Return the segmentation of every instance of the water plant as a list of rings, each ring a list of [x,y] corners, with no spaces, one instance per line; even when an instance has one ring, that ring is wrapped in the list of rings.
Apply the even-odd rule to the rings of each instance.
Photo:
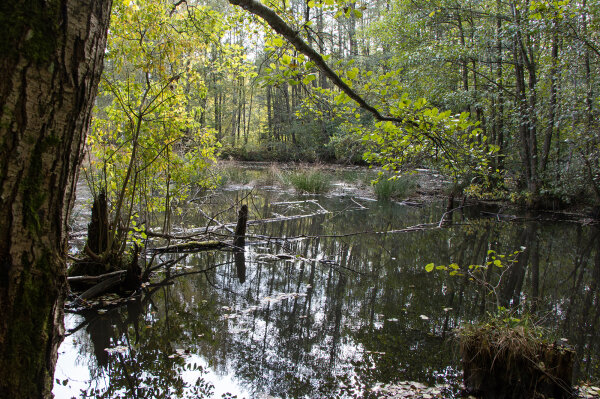
[[[404,198],[413,193],[417,186],[413,177],[409,176],[402,176],[400,177],[392,178],[388,179],[384,178],[379,179],[373,186],[375,194],[378,200],[385,201],[392,199]]]
[[[297,171],[287,173],[284,177],[284,180],[293,186],[297,191],[314,194],[320,194],[328,192],[331,187],[331,178],[321,170],[317,168],[309,168],[307,169],[301,169]]]

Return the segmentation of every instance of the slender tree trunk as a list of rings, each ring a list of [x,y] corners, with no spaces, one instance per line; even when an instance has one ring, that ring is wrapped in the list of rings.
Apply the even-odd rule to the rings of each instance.
[[[223,95],[219,90],[218,97],[218,101],[217,114],[218,120],[217,118],[218,134],[218,138],[220,141],[223,137],[223,123],[222,125],[223,119]]]
[[[461,70],[463,89],[465,91],[465,95],[469,92],[469,85],[468,68],[467,59],[463,56],[461,56],[460,64],[461,66]],[[458,17],[457,22],[459,29],[459,36],[460,42],[462,49],[466,49],[465,35],[464,34],[462,18],[459,13]],[[471,112],[470,105],[469,103],[465,109],[466,112]]]
[[[267,99],[268,129],[268,134],[270,140],[273,136],[273,132],[272,107],[272,86],[267,86],[267,91],[266,95]]]
[[[504,100],[503,65],[503,53],[502,38],[503,32],[502,21],[501,17],[497,17],[496,24],[496,41],[497,63],[496,78],[498,95],[497,96],[496,125],[497,134],[496,143],[499,148],[496,164],[497,169],[502,170],[504,169]],[[497,12],[499,15],[502,8],[501,0],[497,0]]]
[[[244,133],[244,144],[248,143],[250,127],[251,126],[252,116],[253,100],[254,86],[252,86],[250,92],[250,96],[246,126],[246,129]]]
[[[521,144],[521,148],[520,153],[522,166],[524,170],[524,181],[525,185],[528,185],[532,178],[530,157],[531,159],[528,135],[527,110],[526,91],[524,75],[524,67],[522,59],[522,54],[518,47],[517,41],[515,40],[513,53],[515,61],[514,69],[515,73],[515,92],[516,96],[515,101],[517,105],[518,117],[518,124],[519,137]]]
[[[317,40],[320,53],[324,53],[325,49],[324,30],[324,23],[323,10],[319,7],[317,10],[317,32],[318,36]],[[327,82],[328,84],[327,78],[323,71],[319,70],[319,86],[325,89],[327,88]]]
[[[351,57],[358,57],[358,48],[356,36],[356,18],[354,14],[355,7],[356,7],[354,2],[349,3],[350,15],[348,21],[348,30],[349,48],[349,52]]]
[[[513,47],[515,79],[515,92],[516,96],[515,101],[517,106],[519,127],[518,128],[521,147],[520,151],[522,166],[524,170],[524,184],[530,192],[535,192],[534,182],[536,181],[535,170],[531,168],[535,163],[531,139],[531,127],[530,112],[527,95],[527,87],[525,81],[525,71],[528,62],[521,34],[521,18],[519,10],[513,2],[511,5],[513,19],[517,29],[513,36]],[[532,82],[530,77],[530,88]]]
[[[558,32],[557,23],[555,20],[554,25],[551,54],[550,83],[550,95],[549,106],[548,125],[546,131],[542,153],[542,160],[540,170],[542,173],[546,171],[551,146],[551,142],[554,131],[554,126],[556,122],[557,94],[557,84],[558,62]],[[560,143],[556,142],[558,146]]]
[[[1,189],[0,202],[0,398],[50,398],[58,347],[63,337],[63,308],[66,291],[66,277],[67,220],[73,201],[85,137],[102,67],[111,1],[73,0],[48,0],[44,2],[10,2],[1,6],[0,25],[11,27],[2,30],[4,35],[0,40],[0,182]]]
[[[530,162],[531,178],[528,184],[528,189],[532,194],[537,195],[539,187],[538,153],[537,132],[538,119],[536,114],[537,110],[537,75],[536,66],[534,58],[534,51],[530,48],[528,57],[525,53],[523,56],[526,60],[526,65],[528,73],[528,87],[529,91],[527,116],[528,126],[528,145],[530,149]]]

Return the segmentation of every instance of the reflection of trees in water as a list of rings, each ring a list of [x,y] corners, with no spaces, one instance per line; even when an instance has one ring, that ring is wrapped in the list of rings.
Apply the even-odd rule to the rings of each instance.
[[[585,373],[595,379],[590,364],[597,364],[596,332],[597,308],[586,304],[597,304],[597,287],[592,285],[589,291],[591,261],[574,261],[574,248],[589,247],[588,241],[596,240],[595,235],[589,228],[584,234],[585,240],[571,236],[572,226],[533,223],[513,224],[482,220],[474,221],[468,226],[457,226],[447,230],[423,232],[400,236],[358,236],[354,238],[322,239],[294,244],[288,251],[308,258],[317,254],[333,261],[331,266],[315,263],[297,266],[298,275],[290,274],[287,265],[271,266],[270,287],[277,281],[275,292],[289,292],[292,279],[298,285],[308,266],[318,277],[311,279],[311,295],[294,301],[304,301],[303,307],[313,305],[310,313],[321,317],[301,319],[294,324],[295,307],[270,306],[262,321],[275,329],[264,336],[262,348],[275,346],[272,352],[285,357],[292,363],[303,362],[294,367],[279,364],[254,368],[243,373],[254,385],[264,374],[272,377],[258,384],[265,386],[259,390],[279,394],[292,391],[294,386],[316,386],[320,384],[338,389],[337,382],[326,384],[334,376],[350,375],[359,386],[367,386],[376,381],[415,379],[431,383],[440,382],[442,378],[435,375],[447,373],[447,366],[456,366],[452,344],[441,339],[454,327],[481,317],[495,308],[495,302],[486,290],[476,286],[465,277],[447,277],[441,273],[425,274],[422,267],[431,260],[443,265],[454,261],[462,266],[485,263],[489,248],[501,253],[509,253],[525,246],[516,263],[507,271],[499,288],[501,303],[514,305],[521,311],[536,311],[550,327],[556,328],[557,321],[565,318],[567,309],[584,319],[588,307],[593,314],[583,331],[560,330],[581,348],[578,353],[590,355]],[[328,220],[325,216],[321,223],[288,223],[284,232],[279,225],[278,235],[313,235],[307,228],[322,226],[329,232]],[[364,226],[364,222],[355,220],[350,214],[334,226],[340,231],[349,231],[351,226]],[[305,367],[313,370],[321,381],[309,383],[299,370]],[[502,270],[488,268],[485,279],[495,284]],[[359,352],[349,357],[339,345],[345,339]],[[302,342],[295,332],[307,325],[305,334],[316,338]],[[250,348],[241,352],[252,354],[252,345],[242,345],[243,338],[233,336],[240,346]],[[576,289],[569,289],[577,280],[588,282]],[[267,353],[263,351],[256,355],[262,364]],[[427,315],[428,321],[421,320],[420,315]],[[363,351],[378,352],[364,356]],[[236,367],[243,367],[244,362],[238,362]],[[294,352],[299,346],[304,352]],[[311,350],[324,347],[324,351]],[[269,335],[274,338],[266,343]]]
[[[114,398],[120,397],[135,398],[197,398],[210,397],[213,387],[203,379],[205,372],[199,365],[186,365],[185,357],[174,350],[174,345],[180,348],[188,348],[193,346],[193,341],[187,332],[191,330],[200,331],[208,327],[199,325],[197,319],[187,317],[182,303],[171,298],[163,302],[168,305],[163,308],[160,316],[156,315],[159,307],[152,303],[153,299],[158,300],[168,298],[171,288],[167,286],[144,300],[137,299],[129,302],[123,307],[114,309],[100,316],[95,312],[81,314],[87,323],[86,330],[90,345],[88,346],[96,360],[97,369],[91,370],[92,379],[87,390],[81,393],[81,397]],[[185,370],[196,373],[197,379],[191,383],[182,377]],[[104,388],[97,388],[103,385],[102,381],[108,381],[108,386]]]
[[[263,244],[261,248],[250,247],[244,255],[245,281],[239,282],[240,253],[203,254],[189,258],[189,264],[200,268],[219,263],[232,262],[208,274],[177,279],[174,286],[159,289],[149,302],[136,309],[120,309],[116,321],[109,312],[105,324],[115,325],[110,333],[89,331],[100,366],[114,382],[103,397],[113,397],[135,385],[155,387],[146,393],[185,389],[180,373],[185,362],[181,357],[169,358],[174,347],[185,348],[207,360],[211,368],[221,374],[233,373],[254,396],[264,393],[284,397],[331,397],[350,393],[341,386],[367,387],[378,381],[416,380],[433,384],[442,382],[446,374],[456,368],[457,355],[449,341],[443,339],[452,328],[481,317],[496,306],[488,291],[474,285],[467,277],[424,272],[425,263],[470,265],[484,263],[489,249],[505,254],[525,246],[516,263],[505,274],[499,289],[500,302],[545,315],[549,326],[558,326],[585,359],[580,365],[578,375],[598,379],[597,367],[600,272],[600,240],[597,229],[536,223],[513,224],[477,219],[464,226],[458,216],[453,228],[400,234],[325,237]],[[397,228],[426,221],[438,221],[442,211],[433,209],[418,210],[372,204],[372,211],[349,211],[249,228],[249,233],[280,237],[311,236]],[[132,347],[125,355],[103,357],[107,337]],[[266,262],[256,256],[260,252],[295,254],[312,262],[295,259]],[[250,212],[260,212],[260,218],[272,215],[268,202],[257,202]],[[486,282],[496,283],[501,271],[490,267],[485,273]],[[264,301],[265,297],[276,298],[278,293],[300,293],[281,300]],[[338,207],[333,199],[322,205],[333,211]],[[222,320],[224,312],[235,316]]]

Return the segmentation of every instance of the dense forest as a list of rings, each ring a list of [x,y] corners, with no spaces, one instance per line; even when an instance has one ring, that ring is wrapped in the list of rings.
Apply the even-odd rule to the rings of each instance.
[[[152,160],[154,167],[175,169],[184,183],[185,168],[198,171],[206,167],[217,156],[242,160],[365,163],[381,164],[393,173],[402,173],[416,167],[433,167],[454,178],[458,188],[477,198],[508,198],[530,206],[555,207],[577,202],[596,205],[600,198],[599,138],[596,117],[598,110],[598,5],[593,2],[559,1],[413,1],[339,2],[295,1],[269,4],[301,40],[323,57],[331,73],[324,73],[318,62],[280,36],[263,19],[226,4],[215,2],[117,2],[113,9],[106,64],[89,143],[96,161],[114,164],[140,151],[136,144],[145,143],[138,168]],[[146,176],[161,174],[163,187],[170,172],[146,169]]]

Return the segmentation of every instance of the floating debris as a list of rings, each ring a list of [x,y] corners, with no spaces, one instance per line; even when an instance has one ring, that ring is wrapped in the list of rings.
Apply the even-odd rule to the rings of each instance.
[[[429,387],[421,383],[412,381],[402,381],[398,383],[386,385],[377,385],[371,389],[371,391],[377,393],[377,397],[382,399],[419,398],[423,399],[444,398],[448,396],[450,386],[446,384]]]
[[[578,398],[587,399],[591,399],[600,398],[600,387],[585,385],[578,387]]]

